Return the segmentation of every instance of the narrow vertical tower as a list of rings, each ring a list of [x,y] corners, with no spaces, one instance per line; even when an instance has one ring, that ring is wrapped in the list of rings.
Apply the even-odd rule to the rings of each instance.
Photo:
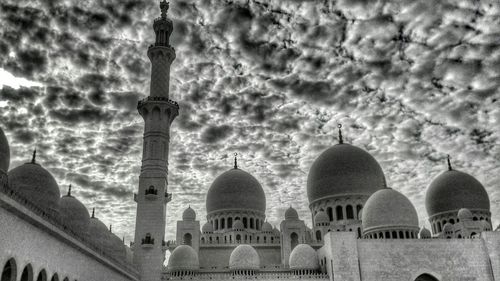
[[[150,96],[138,102],[138,112],[143,117],[145,124],[143,140],[143,151],[141,173],[139,179],[139,189],[135,197],[137,208],[134,253],[134,262],[138,268],[141,276],[141,281],[159,281],[161,278],[165,252],[164,247],[164,241],[166,218],[166,205],[170,199],[167,192],[168,157],[169,153],[170,125],[178,114],[179,107],[177,103],[169,99],[169,86],[170,66],[175,57],[175,49],[169,45],[169,38],[173,30],[173,25],[171,20],[167,18],[169,4],[164,0],[160,2],[161,16],[154,20],[153,26],[156,37],[155,44],[150,46],[147,53],[152,65]]]

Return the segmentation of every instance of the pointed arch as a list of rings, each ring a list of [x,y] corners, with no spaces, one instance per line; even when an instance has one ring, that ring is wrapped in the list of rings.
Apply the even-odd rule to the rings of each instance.
[[[27,264],[24,268],[22,273],[21,276],[20,281],[33,281],[34,276],[33,275],[33,269],[31,265],[32,264]]]
[[[17,265],[14,259],[12,258],[5,263],[2,272],[0,279],[0,281],[16,281],[17,279]]]
[[[414,279],[411,280],[414,281],[439,281],[439,279],[435,277],[431,274],[428,273],[424,273],[419,275]]]
[[[59,281],[59,278],[57,273],[56,273],[52,276],[51,281]]]
[[[46,269],[42,269],[39,273],[37,278],[36,281],[47,281],[47,274],[45,270]]]

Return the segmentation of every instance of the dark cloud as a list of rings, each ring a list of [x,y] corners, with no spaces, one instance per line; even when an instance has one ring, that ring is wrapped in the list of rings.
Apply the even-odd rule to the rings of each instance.
[[[230,135],[232,131],[232,127],[228,125],[223,125],[219,126],[210,126],[205,129],[201,134],[201,141],[205,143],[215,143],[225,139]]]

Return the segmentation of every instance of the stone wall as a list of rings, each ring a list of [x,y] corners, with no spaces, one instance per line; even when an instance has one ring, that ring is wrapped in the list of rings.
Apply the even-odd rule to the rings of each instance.
[[[43,269],[46,273],[49,281],[55,273],[61,281],[66,278],[70,280],[91,281],[118,281],[139,280],[137,271],[126,267],[106,258],[62,230],[54,226],[34,212],[15,201],[5,194],[0,192],[0,265],[2,269],[8,260],[15,260],[17,279],[19,280],[23,271],[26,266],[32,267],[34,281]]]
[[[203,270],[224,270],[228,269],[229,259],[232,252],[239,244],[234,244],[232,245],[212,245],[200,246],[199,254],[200,268]],[[252,245],[259,255],[261,267],[264,268],[280,268],[281,258],[280,245],[266,245],[262,244],[260,245]]]
[[[319,251],[320,263],[324,264],[329,274],[334,280],[347,281],[359,281],[363,280],[378,281],[413,281],[420,275],[426,273],[431,275],[442,281],[496,281],[494,274],[498,275],[500,262],[500,235],[492,232],[483,233],[483,238],[471,239],[356,239],[355,233],[343,233],[331,232],[325,236],[325,246]]]

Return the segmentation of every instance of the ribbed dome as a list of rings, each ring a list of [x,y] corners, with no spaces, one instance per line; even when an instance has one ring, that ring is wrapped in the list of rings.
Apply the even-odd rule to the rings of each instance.
[[[234,223],[232,228],[234,229],[232,230],[244,230],[244,225],[241,220],[236,220]]]
[[[206,222],[202,227],[202,232],[205,233],[213,233],[214,229],[213,230],[213,226],[210,222]]]
[[[330,221],[328,215],[323,211],[319,211],[314,217],[314,221],[316,224],[319,223],[328,223]]]
[[[488,195],[482,184],[469,174],[454,170],[450,170],[442,173],[436,178],[432,182],[427,191],[425,200],[426,208],[429,217],[439,213],[451,211],[457,211],[462,208],[467,208],[472,211],[479,209],[481,210],[490,211],[490,203]]]
[[[422,239],[430,239],[432,236],[430,230],[424,227],[419,231],[419,238]]]
[[[300,269],[315,270],[319,268],[318,256],[316,252],[310,245],[304,244],[298,244],[293,250],[290,255],[289,260],[289,265],[291,269]]]
[[[314,162],[311,167],[308,175],[307,186],[307,192],[310,204],[319,199],[337,195],[352,194],[359,194],[370,195],[376,191],[384,187],[385,178],[382,169],[376,160],[367,152],[357,147],[347,144],[337,144],[323,152]]]
[[[418,218],[417,213],[413,205],[406,196],[395,190],[389,188],[385,188],[374,193],[366,202],[362,216],[362,224],[363,232],[370,231],[371,229],[382,228],[387,229],[416,228],[418,231]]]
[[[88,234],[90,220],[90,216],[87,209],[79,200],[69,194],[62,197],[59,202],[59,207],[60,217],[63,224],[70,228],[73,232],[85,235]]]
[[[294,208],[290,206],[285,212],[285,220],[297,220],[299,219],[297,211]]]
[[[8,172],[9,186],[21,194],[34,204],[47,211],[57,211],[60,195],[60,191],[57,183],[50,173],[38,164],[30,162],[17,167]]]
[[[240,169],[232,169],[217,177],[208,191],[206,203],[207,213],[219,210],[231,209],[232,210],[254,210],[264,213],[266,208],[266,200],[264,192],[259,182],[250,174]]]
[[[189,206],[183,213],[182,218],[185,221],[195,221],[196,217],[196,214],[194,210]]]
[[[262,226],[262,231],[265,232],[271,232],[273,229],[272,225],[268,222],[266,220]]]
[[[9,167],[10,161],[10,149],[8,141],[2,129],[0,127],[0,170],[2,170],[7,173]]]
[[[448,222],[444,224],[443,228],[443,232],[445,233],[449,232],[453,232],[453,225],[450,223]]]
[[[260,268],[260,260],[258,254],[255,249],[251,246],[247,244],[243,244],[236,247],[232,252],[230,256],[229,263],[229,268],[234,270],[235,269],[251,269],[256,270]]]
[[[199,261],[198,256],[195,250],[191,246],[187,245],[178,245],[173,251],[169,258],[167,269],[170,271],[179,271],[184,270],[195,271],[199,269]]]
[[[457,214],[458,219],[462,221],[471,220],[473,219],[473,215],[469,209],[465,208],[461,208],[458,212],[458,216]]]

